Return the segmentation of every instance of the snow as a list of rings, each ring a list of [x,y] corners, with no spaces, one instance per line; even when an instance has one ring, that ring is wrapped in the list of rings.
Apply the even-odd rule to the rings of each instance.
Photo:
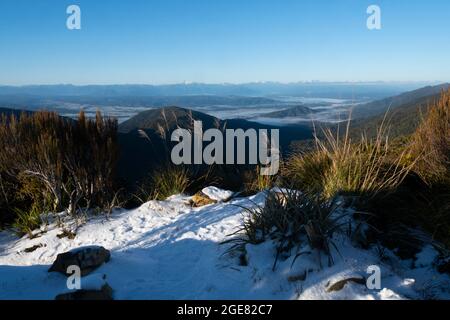
[[[439,254],[431,245],[426,245],[420,253],[416,255],[416,259],[415,263],[416,267],[421,268],[427,267],[431,265],[436,258],[437,258]]]
[[[107,283],[105,275],[104,275],[97,273],[93,273],[95,274],[90,274],[82,278],[82,289],[87,290],[101,290],[102,287]],[[70,292],[70,289],[66,291]]]
[[[379,298],[383,300],[400,300],[402,299],[401,296],[400,296],[391,290],[386,288],[383,288],[378,294]]]
[[[68,219],[64,221],[64,227],[77,232],[74,240],[56,237],[61,233],[61,226],[54,222],[42,228],[43,234],[35,239],[18,238],[9,231],[0,232],[0,299],[53,299],[56,295],[68,292],[65,275],[46,272],[58,254],[81,247],[96,245],[102,246],[111,251],[111,260],[81,280],[82,289],[97,288],[106,282],[114,289],[114,299],[414,299],[431,297],[449,298],[449,277],[439,274],[433,269],[432,262],[436,253],[433,248],[427,247],[418,256],[415,267],[390,255],[389,263],[381,262],[375,251],[356,248],[343,236],[335,239],[340,255],[334,252],[335,264],[328,268],[325,257],[319,258],[315,253],[302,255],[293,263],[294,255],[278,262],[275,271],[272,270],[275,257],[275,245],[270,240],[258,245],[246,245],[248,266],[240,266],[238,256],[225,254],[230,245],[221,244],[240,228],[245,212],[242,208],[264,204],[265,194],[261,193],[247,198],[235,198],[226,203],[221,202],[194,209],[188,204],[190,197],[179,195],[171,197],[165,201],[151,201],[134,210],[117,210],[109,217],[104,216],[90,217],[85,224],[77,226],[76,221]],[[361,284],[349,283],[340,291],[328,292],[327,288],[338,281],[352,277],[368,277],[367,268],[372,265],[380,265],[382,289],[370,290]],[[214,188],[206,188],[202,192],[220,201],[231,198],[231,192]],[[40,248],[28,253],[23,250],[41,244]],[[299,251],[308,250],[303,246]],[[321,258],[322,268],[318,262]]]
[[[207,187],[202,190],[202,193],[209,197],[211,199],[219,202],[222,201],[226,201],[230,199],[234,194],[234,192],[220,189],[216,187]]]

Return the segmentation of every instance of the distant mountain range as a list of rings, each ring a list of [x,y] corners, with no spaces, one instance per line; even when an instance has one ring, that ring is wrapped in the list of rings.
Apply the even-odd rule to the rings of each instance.
[[[429,83],[411,82],[412,83],[368,82],[300,82],[296,83],[258,82],[257,83],[235,84],[203,84],[199,83],[160,85],[87,85],[83,86],[63,85],[4,86],[0,86],[0,96],[7,95],[11,97],[21,95],[52,98],[59,97],[100,97],[104,98],[123,97],[176,96],[201,95],[236,96],[261,96],[280,95],[348,99],[356,99],[367,98],[374,99],[398,94],[402,92],[419,88],[430,84]]]

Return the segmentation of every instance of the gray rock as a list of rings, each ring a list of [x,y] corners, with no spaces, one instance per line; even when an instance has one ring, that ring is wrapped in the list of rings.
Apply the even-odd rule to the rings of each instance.
[[[66,293],[55,296],[55,300],[76,300],[80,301],[87,300],[113,300],[113,290],[108,284],[104,284],[100,290],[78,290],[74,292]]]
[[[104,263],[110,261],[110,251],[100,246],[90,246],[88,247],[83,247],[67,252],[58,255],[55,261],[48,271],[51,272],[59,272],[63,274],[68,276],[67,269],[70,266],[75,265],[80,267],[82,277],[90,273],[96,269]]]

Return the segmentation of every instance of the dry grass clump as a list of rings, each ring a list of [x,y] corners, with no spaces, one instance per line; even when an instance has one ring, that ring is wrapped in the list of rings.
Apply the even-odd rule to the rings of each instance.
[[[412,164],[404,165],[407,154],[406,150],[393,157],[391,148],[386,130],[383,125],[379,128],[375,139],[370,140],[363,136],[356,142],[352,141],[349,134],[350,126],[349,120],[344,136],[339,133],[333,133],[330,129],[324,130],[323,139],[316,138],[316,150],[306,154],[297,153],[292,155],[287,164],[285,174],[295,187],[311,193],[320,193],[323,198],[330,199],[339,194],[351,194],[372,197],[383,191],[394,190],[403,180],[412,168]]]
[[[434,104],[429,106],[427,116],[423,119],[421,124],[412,137],[412,155],[417,156],[422,155],[416,165],[415,169],[425,181],[431,184],[450,184],[450,90],[442,93],[439,100]]]
[[[154,172],[152,177],[154,193],[153,198],[160,200],[164,200],[173,195],[178,194],[183,194],[189,186],[190,180],[189,174],[188,170],[183,167],[170,166],[165,169],[158,171]]]
[[[183,194],[191,184],[191,175],[187,168],[180,166],[170,165],[154,170],[133,195],[138,202],[139,205],[151,200],[165,200],[172,195]]]
[[[260,175],[261,166],[255,166],[257,167],[253,170],[245,172],[243,177],[244,191],[245,194],[254,194],[263,191],[269,190],[276,185],[276,181],[278,177],[277,175]]]
[[[295,189],[312,194],[317,194],[323,192],[323,182],[325,179],[325,175],[331,164],[331,160],[325,152],[318,150],[315,152],[293,154],[289,159],[283,169],[283,173],[284,181]]]

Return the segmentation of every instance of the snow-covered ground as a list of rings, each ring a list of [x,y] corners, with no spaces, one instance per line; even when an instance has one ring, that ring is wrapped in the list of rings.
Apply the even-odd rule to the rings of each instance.
[[[240,206],[250,207],[255,203],[264,204],[265,195],[261,193],[248,198],[238,198],[226,203],[221,202],[199,208],[191,208],[187,196],[174,196],[165,201],[151,201],[134,210],[117,210],[108,218],[101,216],[91,218],[77,229],[75,239],[58,238],[62,228],[55,223],[45,226],[46,232],[39,237],[30,240],[26,236],[19,240],[11,231],[0,232],[0,299],[53,299],[57,294],[68,292],[65,275],[46,272],[59,253],[86,245],[101,245],[111,251],[111,260],[81,282],[82,287],[88,288],[92,279],[102,279],[106,274],[106,281],[114,289],[114,299],[397,299],[450,298],[450,278],[436,272],[431,264],[437,253],[432,247],[426,247],[416,260],[401,261],[387,251],[388,263],[382,262],[375,251],[367,251],[353,247],[345,237],[336,239],[340,254],[334,254],[335,264],[331,267],[324,266],[320,269],[316,255],[301,255],[292,266],[293,257],[279,262],[275,271],[271,271],[276,253],[274,244],[268,241],[260,245],[246,245],[248,266],[240,266],[237,258],[224,254],[228,246],[219,244],[240,228],[244,213]],[[378,265],[381,269],[381,290],[369,290],[362,284],[349,283],[340,291],[328,292],[327,288],[338,281],[352,277],[367,277],[366,269],[371,265]],[[213,188],[210,193],[220,200],[221,191]],[[35,251],[27,253],[24,249],[40,245]],[[225,198],[230,196],[229,192],[222,192]],[[74,227],[68,220],[65,227]]]

